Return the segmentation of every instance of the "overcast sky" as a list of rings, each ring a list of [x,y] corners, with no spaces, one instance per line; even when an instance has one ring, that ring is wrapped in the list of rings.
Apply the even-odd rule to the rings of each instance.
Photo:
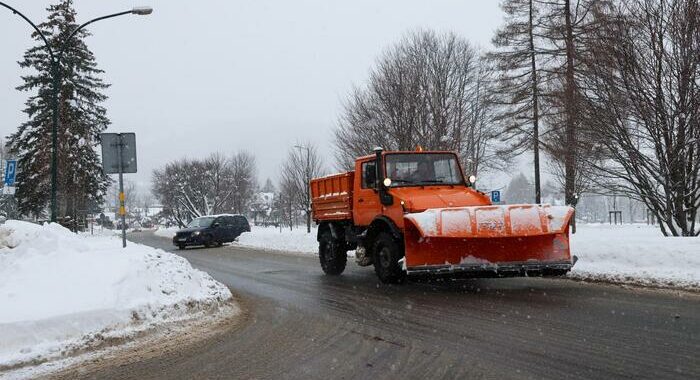
[[[106,74],[102,77],[113,86],[106,91],[109,98],[105,104],[112,123],[110,132],[136,132],[140,173],[127,176],[145,187],[150,180],[152,170],[181,157],[202,157],[213,151],[230,152],[247,149],[256,155],[261,183],[268,177],[275,179],[280,164],[295,141],[313,141],[327,158],[328,167],[332,167],[331,143],[342,100],[354,84],[362,84],[371,66],[382,50],[413,28],[430,28],[439,31],[454,31],[481,47],[488,48],[493,31],[501,24],[502,16],[497,0],[397,0],[293,1],[287,0],[167,1],[75,0],[79,22],[130,8],[135,5],[151,5],[155,11],[149,16],[130,15],[98,22],[88,28],[93,35],[86,41]],[[13,90],[21,81],[22,71],[17,64],[25,50],[32,45],[30,25],[2,7],[0,11],[0,134],[5,137],[27,118],[21,111],[28,94]],[[21,11],[37,24],[46,18],[48,1],[22,0],[3,0]]]

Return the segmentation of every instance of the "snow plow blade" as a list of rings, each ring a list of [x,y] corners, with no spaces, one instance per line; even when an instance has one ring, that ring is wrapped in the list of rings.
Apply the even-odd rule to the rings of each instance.
[[[551,276],[563,275],[571,269],[575,261],[571,258],[569,246],[569,222],[574,210],[567,206],[533,205],[504,205],[430,209],[420,213],[408,214],[404,216],[405,232],[404,236],[405,252],[404,264],[408,275],[442,275],[474,277]]]

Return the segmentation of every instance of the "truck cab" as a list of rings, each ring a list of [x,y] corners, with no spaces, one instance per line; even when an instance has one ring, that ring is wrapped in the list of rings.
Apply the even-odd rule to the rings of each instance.
[[[421,212],[433,208],[484,205],[491,205],[490,199],[485,195],[473,189],[465,179],[456,153],[441,151],[389,152],[377,150],[375,155],[362,157],[357,160],[354,171],[361,176],[355,176],[354,185],[353,221],[356,226],[370,226],[379,215],[384,215],[398,227],[403,228],[403,214]]]

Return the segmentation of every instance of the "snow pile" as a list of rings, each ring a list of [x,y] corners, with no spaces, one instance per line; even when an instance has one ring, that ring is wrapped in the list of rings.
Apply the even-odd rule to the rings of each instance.
[[[76,350],[100,345],[113,339],[127,338],[159,323],[185,320],[197,315],[215,310],[231,297],[229,290],[205,273],[192,268],[186,260],[176,255],[133,243],[123,250],[119,240],[113,237],[76,235],[56,224],[37,225],[18,221],[7,221],[0,229],[0,371],[30,362],[36,363],[57,358]]]
[[[316,226],[311,228],[311,233],[307,233],[305,226],[296,228],[292,230],[285,228],[265,227],[255,226],[251,226],[251,232],[246,232],[239,236],[237,240],[237,245],[263,249],[267,250],[286,251],[299,253],[318,254],[317,230]]]
[[[664,237],[657,226],[637,225],[624,225],[586,224],[578,226],[577,233],[571,236],[571,252],[580,258],[569,276],[576,278],[640,284],[644,285],[700,288],[700,237]]]

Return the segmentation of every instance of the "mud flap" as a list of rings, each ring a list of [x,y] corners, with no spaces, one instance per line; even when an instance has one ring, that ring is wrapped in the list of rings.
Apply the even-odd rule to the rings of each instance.
[[[408,214],[404,216],[405,262],[407,273],[460,273],[481,276],[558,275],[566,273],[573,264],[570,254],[568,227],[574,209],[566,206],[534,205],[505,205],[501,206],[482,206],[436,209],[430,209],[420,213]]]

